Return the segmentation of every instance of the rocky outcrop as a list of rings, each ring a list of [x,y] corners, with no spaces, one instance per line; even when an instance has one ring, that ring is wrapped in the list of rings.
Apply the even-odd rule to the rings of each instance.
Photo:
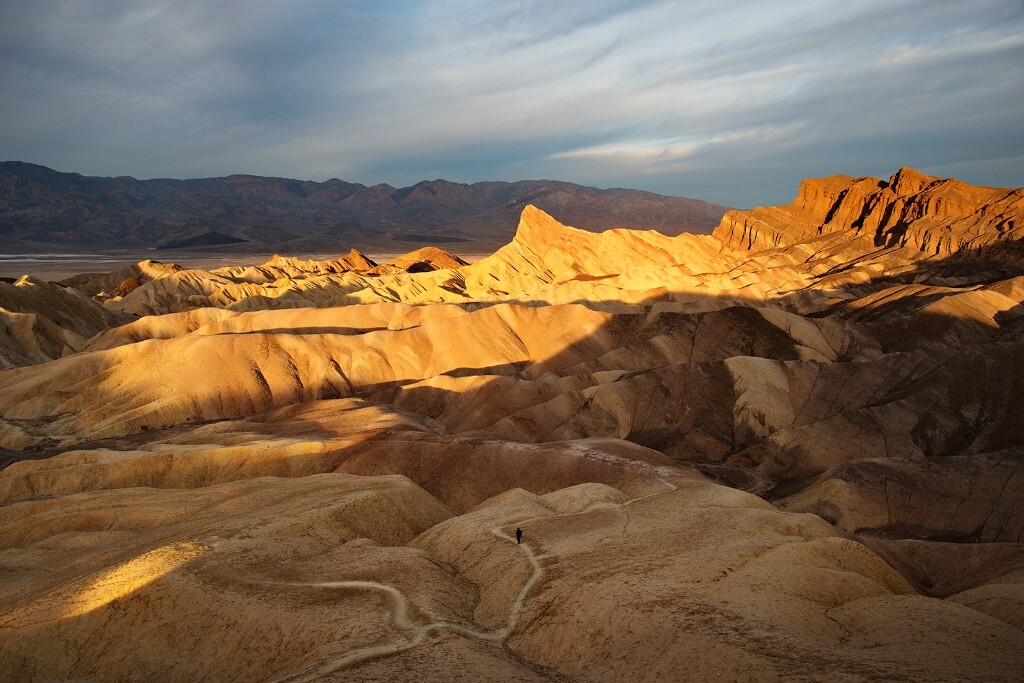
[[[266,268],[279,270],[283,275],[295,277],[336,273],[343,273],[351,271],[366,271],[377,265],[356,249],[352,249],[348,254],[333,260],[323,261],[297,259],[282,256],[276,254],[262,266]]]
[[[514,301],[534,300],[549,303],[620,301],[628,303],[666,298],[667,293],[701,287],[715,291],[726,290],[731,274],[722,270],[738,263],[721,253],[720,243],[706,236],[684,235],[672,238],[653,231],[614,230],[596,234],[565,226],[534,206],[525,208],[514,241],[493,255],[471,265],[439,249],[419,250],[377,267],[357,252],[336,261],[303,261],[278,257],[261,266],[229,267],[208,272],[199,270],[179,271],[133,289],[122,297],[106,298],[108,307],[138,315],[154,315],[191,310],[200,307],[220,307],[238,311],[306,306],[323,307],[381,302],[432,303],[509,300]],[[740,294],[764,299],[763,291]]]
[[[412,273],[427,272],[448,269],[457,269],[469,264],[461,258],[447,251],[433,247],[425,247],[405,254],[375,268],[369,272],[380,275],[391,274],[401,272]]]
[[[62,285],[74,288],[90,296],[104,298],[124,295],[145,283],[185,270],[182,266],[171,263],[163,263],[148,259],[122,269],[107,273],[88,273],[75,276],[61,281]]]
[[[796,203],[727,217],[715,236],[576,230],[535,207],[525,208],[512,243],[469,266],[429,248],[374,268],[358,260],[303,261],[281,257],[260,266],[171,272],[97,292],[104,306],[75,290],[25,281],[12,289],[70,297],[88,311],[128,310],[142,317],[76,341],[51,362],[0,372],[0,542],[0,677],[16,680],[90,678],[193,680],[449,680],[821,679],[1020,680],[1024,637],[1024,432],[1024,260],[1014,251],[1021,214],[1017,191],[975,188],[902,170],[888,182],[840,177],[805,183]],[[25,348],[73,326],[30,320],[25,312],[7,347]],[[464,188],[433,185],[405,197],[422,208],[460,195]],[[373,201],[396,203],[392,188],[380,187]]]
[[[906,167],[893,175],[888,182],[869,177],[858,178],[842,175],[804,181],[793,204],[776,207],[759,207],[749,212],[729,211],[714,233],[722,242],[735,248],[753,250],[788,246],[824,234],[838,232],[870,238],[875,247],[907,247],[925,256],[944,256],[965,252],[977,252],[995,244],[1010,244],[1024,238],[1024,229],[1020,217],[1024,207],[1024,188],[1014,190],[972,186],[957,180],[927,176]]]
[[[718,261],[716,243],[704,236],[686,235],[671,237],[652,231],[612,230],[597,234],[565,226],[536,207],[528,206],[523,211],[516,235],[512,242],[489,257],[462,270],[470,294],[525,296],[552,284],[601,282],[603,286],[612,285],[618,289],[651,287],[665,284],[682,275],[721,269],[722,261]]]
[[[83,350],[90,337],[102,331],[124,323],[128,317],[107,310],[75,289],[25,276],[12,284],[0,282],[0,370],[41,363]]]

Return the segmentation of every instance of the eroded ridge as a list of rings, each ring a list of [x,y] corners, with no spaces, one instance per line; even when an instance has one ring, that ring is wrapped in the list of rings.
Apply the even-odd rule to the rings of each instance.
[[[506,625],[500,629],[489,630],[448,621],[434,621],[419,625],[409,618],[409,599],[394,586],[371,581],[350,580],[279,584],[275,585],[376,591],[385,594],[391,601],[391,622],[405,637],[401,641],[353,649],[331,657],[301,671],[283,678],[275,679],[279,683],[302,683],[318,680],[330,674],[376,659],[389,657],[427,644],[434,633],[448,631],[480,641],[503,643],[514,631],[524,611],[524,604],[537,583],[543,579],[544,571],[541,560],[546,556],[537,556],[529,540],[521,543],[503,527],[494,527],[489,530],[491,534],[514,545],[528,559],[533,571],[519,590],[509,609]],[[638,497],[615,506],[625,514],[625,507],[668,492],[677,490],[677,486],[666,481],[659,480],[667,489]],[[536,520],[551,520],[551,515],[514,521],[514,525],[527,525]],[[589,514],[589,510],[554,516],[563,517]]]
[[[326,262],[280,257],[259,266],[196,271],[146,261],[125,272],[83,276],[56,287],[26,277],[0,290],[0,427],[0,676],[12,680],[143,679],[243,681],[324,678],[445,679],[457,660],[468,678],[518,680],[741,679],[755,672],[767,679],[1021,680],[1024,669],[1024,443],[1021,438],[1024,326],[1021,190],[976,188],[903,170],[888,181],[844,177],[807,181],[794,204],[729,215],[711,237],[618,230],[580,232],[529,206],[511,243],[471,266],[435,249],[374,266],[356,252]],[[524,544],[512,549],[516,524],[525,530]]]

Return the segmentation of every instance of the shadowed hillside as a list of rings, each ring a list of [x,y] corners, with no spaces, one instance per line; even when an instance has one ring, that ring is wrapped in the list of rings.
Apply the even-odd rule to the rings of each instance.
[[[600,230],[616,227],[656,229],[669,234],[710,232],[727,208],[697,200],[623,189],[599,189],[555,181],[484,182],[467,185],[441,180],[425,181],[403,189],[383,184],[369,187],[336,179],[318,182],[239,175],[222,178],[188,180],[87,177],[20,162],[1,162],[0,167],[0,243],[14,249],[86,247],[97,248],[229,248],[235,253],[278,251],[302,252],[335,250],[344,247],[391,250],[431,244],[492,249],[508,240],[523,208],[533,204],[585,229]]]
[[[471,266],[436,249],[377,265],[355,252],[334,261],[273,260],[256,268],[191,271],[144,263],[129,272],[67,280],[59,291],[131,322],[106,321],[88,341],[0,373],[0,443],[10,464],[0,472],[0,562],[9,578],[0,589],[0,671],[20,679],[392,680],[1016,680],[1024,673],[1024,469],[1024,362],[1024,267],[1017,244],[1022,193],[929,178],[904,169],[888,181],[839,177],[806,182],[794,204],[727,215],[712,236],[617,230],[596,234],[567,227],[536,207],[525,208],[514,240]]]

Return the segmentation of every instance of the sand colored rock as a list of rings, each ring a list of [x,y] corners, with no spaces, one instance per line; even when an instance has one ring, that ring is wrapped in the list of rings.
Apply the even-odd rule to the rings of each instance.
[[[47,566],[44,559],[59,553],[64,561],[5,585],[1,668],[17,677],[120,677],[158,665],[170,681],[203,674],[225,680],[309,680],[378,670],[376,660],[390,661],[401,681],[421,671],[409,651],[434,648],[429,634],[437,632],[464,672],[506,672],[512,678],[545,672],[607,681],[634,670],[666,675],[683,667],[691,678],[737,675],[755,665],[762,680],[911,671],[922,677],[1007,678],[1021,665],[1012,646],[1021,632],[994,617],[943,601],[915,596],[903,578],[861,545],[839,538],[817,516],[782,514],[755,497],[705,482],[672,479],[634,500],[608,487],[574,487],[539,496],[514,488],[457,517],[403,478],[328,474],[284,479],[263,477],[184,489],[122,488],[4,507],[5,567]],[[226,621],[238,624],[218,643],[216,663],[207,635]],[[188,631],[181,632],[176,615],[185,609],[190,616]],[[39,643],[60,643],[60,648],[40,657]],[[523,527],[525,545],[517,546],[510,533]],[[944,639],[918,637],[923,630],[950,634]],[[901,626],[880,637],[878,628],[889,621]],[[259,637],[277,624],[276,638]]]
[[[976,677],[980,650],[961,651],[972,663],[947,657],[946,647],[960,647],[954,638],[920,638],[910,625],[917,618],[959,623],[959,628],[992,638],[993,648],[987,651],[997,669],[1014,667],[999,650],[1017,639],[1016,630],[1001,622],[940,601],[915,596],[900,576],[859,544],[834,537],[830,527],[813,516],[780,516],[754,497],[693,483],[619,506],[603,508],[576,515],[542,516],[528,522],[533,552],[553,574],[543,585],[510,641],[512,650],[571,676],[612,681],[639,671],[644,681],[685,676],[702,680],[720,677],[759,680],[816,679],[849,676],[898,677],[911,669],[918,678]],[[902,624],[878,638],[886,608]],[[918,658],[929,649],[934,655],[929,663]],[[713,499],[716,511],[702,506]]]
[[[416,583],[425,579],[435,588],[452,579],[421,553],[400,548],[418,532],[449,515],[441,505],[400,477],[365,478],[331,474],[297,479],[253,479],[205,489],[173,490],[134,489],[127,499],[120,490],[93,495],[71,507],[43,503],[7,508],[3,517],[5,568],[39,565],[28,581],[5,582],[2,593],[0,668],[9,679],[134,678],[141,670],[159,668],[165,680],[185,680],[199,676],[236,681],[273,677],[301,667],[308,657],[337,641],[357,647],[388,635],[393,629],[385,598],[375,590],[322,588],[315,583],[340,578],[389,581],[415,597],[415,619],[423,612],[454,620],[465,619],[460,601],[472,601],[458,586],[429,595]],[[73,531],[65,522],[71,515],[83,521]],[[178,618],[183,610],[191,614],[186,628]],[[209,636],[230,624],[230,634]],[[342,620],[338,620],[338,605],[347,603]],[[126,503],[138,516],[124,517]]]
[[[79,275],[63,280],[61,284],[74,288],[90,296],[98,296],[104,298],[111,296],[122,296],[142,284],[182,271],[184,267],[171,263],[162,263],[151,259],[147,259],[119,270],[108,273],[88,273]],[[134,282],[138,283],[128,287],[123,285]]]
[[[398,272],[404,272],[413,273],[447,269],[457,269],[467,265],[466,261],[451,253],[435,247],[424,247],[396,258],[385,264],[375,267],[369,272],[381,275],[392,274]]]
[[[190,333],[196,330],[237,315],[233,312],[212,308],[202,308],[186,312],[156,316],[147,316],[103,332],[91,338],[82,350],[91,351],[110,349],[127,344],[132,344],[149,339],[167,339]]]
[[[221,268],[211,272],[217,275],[223,276],[240,283],[245,282],[261,284],[284,279],[298,279],[318,275],[346,273],[352,271],[368,271],[377,265],[356,249],[352,249],[349,253],[336,259],[323,260],[300,259],[275,254],[266,262],[257,266]]]
[[[277,257],[266,264],[208,271],[157,268],[76,280],[84,293],[29,281],[8,287],[32,310],[9,310],[1,340],[14,367],[0,376],[0,532],[0,678],[15,680],[759,680],[1020,680],[1024,674],[1024,515],[1024,398],[1024,264],[1018,251],[1022,191],[979,188],[902,169],[887,182],[843,176],[806,181],[792,205],[727,214],[714,236],[579,231],[527,206],[513,242],[471,265],[430,247],[377,267],[357,252],[326,262]]]
[[[82,350],[89,338],[102,331],[126,323],[128,317],[107,310],[75,289],[25,276],[12,284],[0,282],[0,368],[5,369],[41,363]]]

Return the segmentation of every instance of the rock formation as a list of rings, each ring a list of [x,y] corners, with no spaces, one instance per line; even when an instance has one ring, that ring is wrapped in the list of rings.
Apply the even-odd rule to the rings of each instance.
[[[44,282],[26,275],[13,283],[0,282],[0,370],[48,361],[82,350],[90,338],[104,330],[126,323],[129,316],[106,309],[75,288]]]
[[[84,291],[31,282],[40,332],[9,332],[10,367],[0,378],[0,538],[0,673],[12,680],[578,680],[1020,680],[1024,673],[1024,398],[1024,263],[1019,247],[1023,191],[979,188],[902,169],[888,181],[843,176],[805,181],[794,204],[727,214],[714,234],[669,236],[647,231],[580,232],[529,206],[511,243],[471,266],[439,249],[425,249],[377,266],[357,252],[330,262],[276,257],[263,265],[203,271],[138,266],[138,286],[122,287],[116,276],[73,279]],[[47,342],[74,328],[74,343]]]
[[[779,207],[761,207],[750,212],[729,211],[714,234],[726,244],[754,250],[789,245],[821,235],[836,232],[870,237],[876,247],[908,246],[926,254],[943,255],[981,250],[993,244],[1010,245],[1024,238],[1020,217],[1024,206],[1024,189],[1011,190],[971,186],[958,180],[927,176],[908,168],[902,168],[886,182],[869,177],[855,179],[845,175],[804,180],[794,203]]]
[[[124,296],[143,284],[184,270],[184,268],[172,263],[163,263],[148,259],[122,269],[108,273],[86,273],[63,280],[61,284],[74,288],[90,296],[104,298],[116,296]]]

